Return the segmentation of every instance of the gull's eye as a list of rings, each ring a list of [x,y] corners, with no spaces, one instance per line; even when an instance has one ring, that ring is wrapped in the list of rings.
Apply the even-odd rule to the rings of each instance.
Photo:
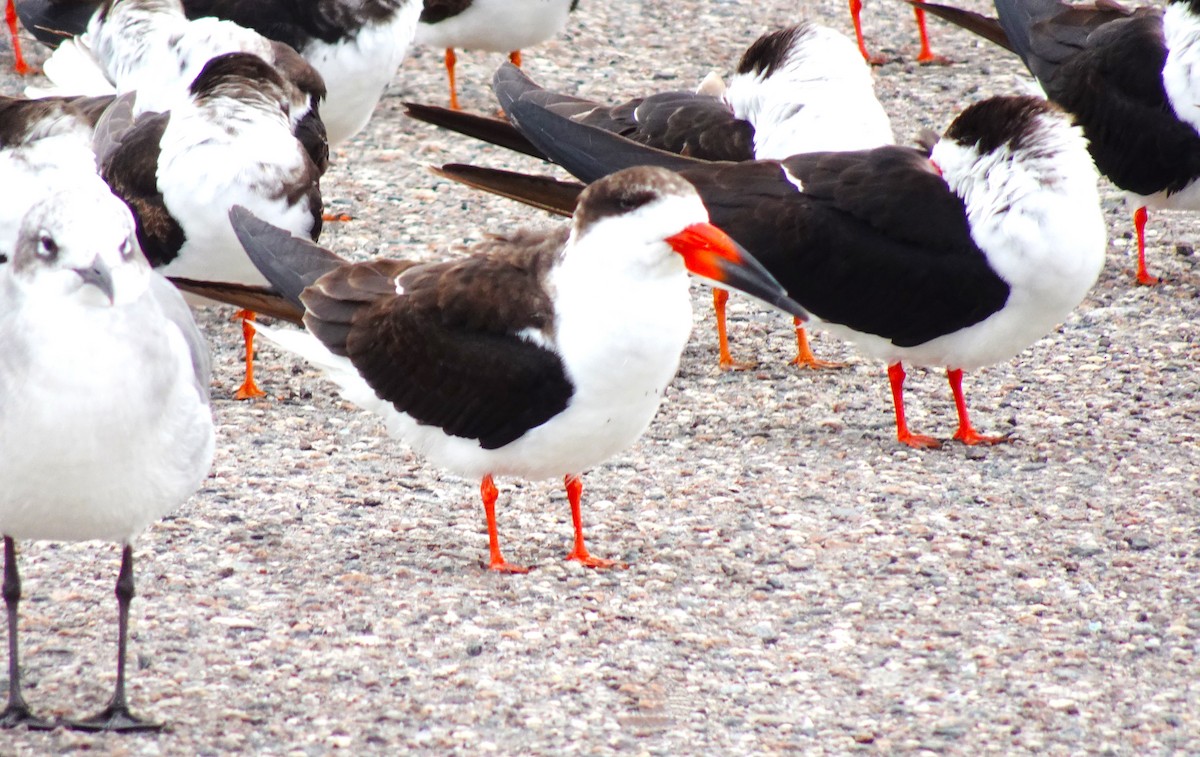
[[[134,254],[134,246],[132,242],[128,237],[122,243],[120,249],[120,253],[123,260],[130,260]]]
[[[48,260],[53,260],[57,255],[59,251],[59,246],[50,235],[43,233],[39,239],[37,251],[38,256]]]

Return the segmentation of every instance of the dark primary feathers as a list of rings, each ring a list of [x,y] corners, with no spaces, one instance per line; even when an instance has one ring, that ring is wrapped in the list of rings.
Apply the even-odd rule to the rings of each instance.
[[[275,288],[290,298],[296,292],[306,311],[303,324],[334,354],[347,357],[377,395],[423,424],[438,426],[451,435],[477,439],[486,450],[502,447],[564,410],[574,390],[556,353],[517,335],[527,329],[551,332],[555,314],[543,281],[566,241],[567,229],[548,234],[526,231],[485,241],[466,259],[430,264],[385,260],[348,264],[329,252],[260,221],[243,209],[235,209],[230,219],[248,254]]]
[[[510,104],[512,120],[532,142],[573,175],[587,183],[632,165],[656,165],[677,171],[697,188],[713,222],[750,251],[785,287],[789,296],[821,319],[885,338],[900,346],[914,346],[986,318],[1008,300],[1009,286],[994,273],[971,237],[962,201],[950,191],[921,150],[891,146],[866,151],[802,154],[783,161],[703,162],[653,149],[564,118],[521,96]],[[559,191],[537,180],[523,179],[516,196],[530,188],[549,205],[557,205],[574,190],[569,186]],[[802,194],[784,174],[785,170],[805,186]]]

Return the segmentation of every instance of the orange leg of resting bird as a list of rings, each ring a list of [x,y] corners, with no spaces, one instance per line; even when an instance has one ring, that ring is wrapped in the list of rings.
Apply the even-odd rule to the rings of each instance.
[[[14,66],[17,73],[23,75],[29,73],[31,69],[24,59],[18,36],[17,16],[15,8],[15,0],[7,0],[6,9],[6,20],[10,33],[15,60]]]
[[[1152,286],[1160,283],[1162,279],[1149,275],[1145,259],[1145,227],[1148,220],[1148,212],[1145,206],[1136,208],[1133,217],[1136,234],[1138,253],[1136,279],[1138,284]]]
[[[753,363],[736,362],[731,357],[728,346],[726,318],[726,305],[729,298],[728,291],[713,287],[713,302],[717,325],[719,348],[719,369],[724,370],[742,370],[754,367]]]
[[[849,6],[853,23],[857,45],[864,59],[871,65],[880,65],[889,61],[885,56],[872,56],[867,52],[861,25],[861,20],[862,0],[849,0]]]
[[[925,64],[948,64],[950,61],[945,56],[934,54],[931,49],[927,29],[924,9],[914,7],[914,10],[918,26],[920,41],[920,49],[916,59],[918,63]]]
[[[802,369],[831,369],[844,368],[846,364],[838,362],[822,360],[815,357],[810,347],[805,329],[803,325],[804,321],[799,318],[794,318],[794,323],[797,340],[797,355],[790,363]]]
[[[492,476],[488,474],[482,478],[480,489],[481,496],[484,506],[488,530],[490,559],[488,569],[493,571],[507,573],[528,573],[530,568],[509,563],[504,558],[500,550],[495,513],[495,504],[499,495]]]
[[[444,61],[448,76],[450,94],[449,101],[449,108],[453,110],[461,110],[457,96],[456,77],[455,73],[457,58],[453,48],[446,48],[445,51]],[[509,52],[509,58],[512,63],[520,68],[521,65],[521,54],[519,50]]]
[[[255,332],[253,322],[256,315],[252,310],[239,310],[234,316],[242,319],[243,335],[245,346],[245,375],[244,382],[235,394],[235,398],[240,400],[256,398],[265,396],[265,392],[255,384],[253,363],[254,353],[253,343]]]
[[[608,568],[628,568],[626,564],[617,561],[594,557],[587,550],[584,541],[580,504],[583,486],[580,477],[576,475],[568,475],[563,478],[570,505],[574,530],[574,547],[565,559],[577,561],[586,567],[601,569]]]
[[[961,385],[963,373],[962,369],[947,369],[947,376],[953,393],[959,424],[953,438],[967,445],[996,444],[1008,441],[1006,436],[985,436],[978,433],[973,427],[968,416],[966,404]]]
[[[928,36],[924,11],[919,8],[914,8],[920,39],[920,48],[916,61],[923,64],[932,63],[949,63],[948,59],[932,52]],[[880,65],[889,61],[885,56],[871,56],[866,49],[861,23],[862,0],[848,0],[857,43],[860,52],[865,60],[872,65]]]
[[[914,448],[936,448],[941,446],[941,442],[932,436],[911,433],[907,426],[903,400],[903,385],[906,374],[900,362],[888,366],[888,373],[894,404],[898,441]],[[961,384],[963,373],[961,369],[947,369],[947,375],[954,397],[959,424],[953,438],[967,445],[995,444],[1007,441],[1007,437],[983,436],[974,429],[969,419]]]
[[[907,425],[903,399],[903,385],[906,375],[902,363],[898,362],[888,366],[888,374],[894,405],[898,441],[911,447],[924,449],[941,447],[941,442],[932,436],[915,434],[910,433]]]

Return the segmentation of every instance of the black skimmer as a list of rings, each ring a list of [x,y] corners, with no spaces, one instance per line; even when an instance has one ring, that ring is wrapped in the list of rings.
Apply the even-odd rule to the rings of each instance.
[[[574,176],[588,182],[631,165],[653,164],[673,168],[696,186],[713,222],[753,253],[820,325],[888,363],[899,441],[915,447],[939,446],[936,438],[910,433],[903,410],[903,363],[946,367],[960,421],[953,437],[968,444],[999,442],[1000,438],[981,436],[970,423],[961,386],[962,372],[1009,359],[1052,329],[1082,300],[1101,270],[1106,241],[1093,164],[1080,131],[1060,108],[1034,96],[988,99],[964,109],[930,151],[891,146],[868,151],[799,155],[780,161],[706,163],[655,150],[555,114],[533,100],[517,99],[509,112],[521,132]],[[558,212],[569,212],[579,185],[471,167],[446,166],[444,175]]]
[[[932,52],[927,30],[925,15],[921,7],[915,7],[914,11],[920,39],[920,47],[916,61],[923,64],[938,63],[947,63],[948,59]],[[873,56],[868,53],[865,44],[861,21],[862,0],[849,0],[849,6],[859,52],[864,60],[874,65],[879,65],[889,61],[884,55]]]
[[[229,53],[210,60],[190,87],[190,98],[165,114],[143,114],[101,161],[101,175],[134,211],[139,242],[152,265],[166,276],[260,284],[267,283],[239,246],[228,219],[228,209],[237,204],[298,235],[316,240],[322,228],[322,203],[319,184],[320,170],[299,140],[293,136],[287,108],[287,88],[275,68],[250,53]],[[262,396],[253,375],[253,312],[243,311],[243,331],[246,343],[246,376],[235,396],[240,399]]]
[[[422,7],[422,0],[184,0],[184,8],[190,18],[213,16],[232,21],[293,47],[320,72],[329,91],[320,112],[331,144],[339,145],[360,131],[367,122],[403,60],[413,39]]]
[[[706,211],[692,186],[667,170],[647,167],[618,172],[581,193],[571,226],[549,231],[519,231],[482,242],[469,257],[429,264],[390,260],[348,264],[330,252],[261,221],[241,208],[231,212],[233,225],[249,255],[277,291],[302,313],[306,331],[262,328],[264,336],[322,368],[350,401],[383,417],[390,432],[435,463],[480,481],[488,528],[491,570],[524,572],[503,558],[496,533],[494,476],[511,475],[534,479],[564,476],[576,537],[568,559],[593,567],[610,567],[615,563],[591,556],[585,546],[580,514],[581,474],[632,444],[650,423],[677,369],[692,323],[687,271],[755,296],[798,317],[805,314],[753,259],[707,222]],[[615,296],[625,307],[611,308]]]
[[[0,526],[5,548],[3,595],[7,609],[9,694],[0,727],[52,728],[54,724],[35,716],[21,694],[18,648],[18,606],[22,595],[16,557],[16,540],[110,540],[124,544],[116,590],[118,602],[118,648],[116,686],[109,704],[95,716],[66,724],[80,730],[156,730],[162,727],[131,714],[125,696],[125,668],[129,606],[134,593],[132,541],[150,524],[177,508],[204,482],[214,453],[214,432],[209,403],[208,352],[180,294],[152,270],[137,248],[133,221],[126,206],[104,188],[88,187],[67,188],[33,206],[25,216],[10,264],[0,268],[0,402]]]
[[[365,125],[408,50],[414,34],[421,9],[421,0],[213,0],[186,0],[170,3],[181,14],[196,20],[204,19],[202,28],[217,36],[226,34],[214,20],[222,19],[294,48],[319,72],[328,90],[321,112],[331,144],[338,145],[353,136]],[[93,13],[104,5],[103,0],[21,0],[16,7],[24,24],[46,43],[57,47],[64,35],[83,34]],[[224,48],[215,52],[234,52],[234,48]],[[244,52],[259,51],[239,47]]]
[[[847,37],[826,27],[806,22],[761,35],[743,55],[727,87],[718,95],[677,92],[659,93],[610,107],[591,101],[541,89],[513,66],[502,66],[493,79],[496,94],[504,108],[519,97],[534,98],[553,111],[656,148],[707,160],[781,159],[797,153],[866,149],[894,143],[890,120],[875,95],[872,73]],[[509,122],[430,106],[407,104],[411,116],[544,158]],[[718,287],[713,292],[718,331],[719,365],[724,369],[738,366],[729,353],[725,314],[728,293]],[[797,355],[792,363],[803,368],[833,367],[839,364],[818,360],[811,351],[803,325],[797,323]]]
[[[1051,100],[1072,114],[1083,129],[1098,170],[1124,192],[1133,213],[1138,253],[1136,281],[1151,286],[1160,280],[1149,273],[1145,261],[1145,228],[1149,209],[1200,210],[1200,87],[1192,74],[1200,63],[1200,47],[1194,42],[1200,31],[1200,4],[1186,0],[1171,0],[1164,9],[1147,6],[1129,9],[1108,0],[1092,5],[1071,5],[1052,0],[996,0],[997,20],[948,6],[917,4],[1018,54]]]
[[[179,0],[122,0],[105,4],[91,16],[83,33],[63,40],[44,64],[44,72],[52,83],[51,87],[27,86],[26,95],[38,98],[51,95],[73,96],[136,92],[135,113],[169,111],[190,98],[189,87],[209,60],[226,53],[239,52],[254,54],[276,67],[286,83],[289,115],[296,136],[303,141],[314,160],[323,168],[329,157],[326,129],[319,115],[319,103],[326,95],[326,86],[319,72],[287,44],[274,41],[230,21],[207,18],[189,21]]]
[[[521,65],[520,50],[540,43],[561,32],[570,13],[576,9],[579,0],[425,0],[414,39],[419,44],[444,49],[450,92],[449,104],[452,109],[459,110],[455,72],[456,61],[455,48],[507,53],[512,64]]]

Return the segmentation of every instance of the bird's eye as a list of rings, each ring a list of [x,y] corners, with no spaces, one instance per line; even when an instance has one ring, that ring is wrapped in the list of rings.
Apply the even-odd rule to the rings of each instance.
[[[47,259],[52,259],[57,256],[59,249],[58,245],[52,237],[47,234],[42,234],[38,242],[37,254],[41,257]]]
[[[122,243],[120,249],[120,253],[123,260],[130,260],[134,254],[134,246],[132,242],[128,237]]]

